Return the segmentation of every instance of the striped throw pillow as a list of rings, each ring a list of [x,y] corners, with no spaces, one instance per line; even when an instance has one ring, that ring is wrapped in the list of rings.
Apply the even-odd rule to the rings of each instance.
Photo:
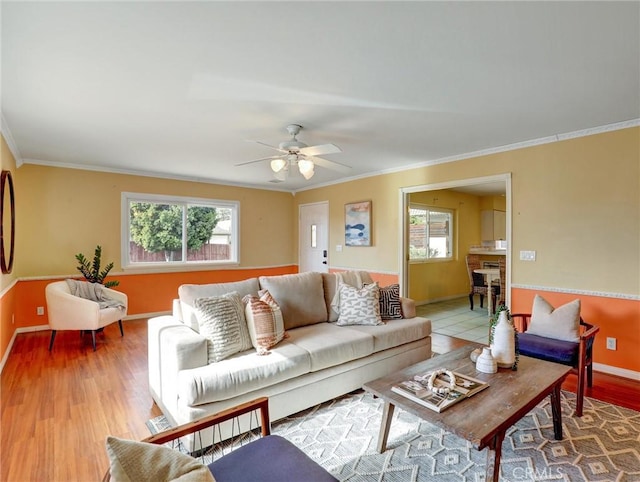
[[[380,288],[380,312],[382,320],[399,319],[403,318],[402,308],[400,300],[399,284],[393,284],[386,287]]]
[[[198,298],[195,300],[196,316],[198,321],[200,334],[207,338],[208,352],[208,363],[218,362],[236,353],[251,349],[252,345],[247,326],[241,299],[236,292],[217,297]]]
[[[246,303],[245,312],[249,333],[253,346],[256,348],[258,355],[265,355],[270,353],[269,349],[274,346],[286,337],[283,318],[280,308],[276,301],[272,297],[268,290],[260,291],[260,298],[253,295],[246,295],[242,301]]]

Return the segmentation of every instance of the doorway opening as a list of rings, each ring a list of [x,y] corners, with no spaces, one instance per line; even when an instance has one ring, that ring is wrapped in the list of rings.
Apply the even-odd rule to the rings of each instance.
[[[504,232],[500,247],[506,246],[506,251],[501,251],[506,258],[505,289],[504,300],[508,307],[510,302],[511,270],[511,232],[512,226],[511,173],[401,188],[399,205],[402,222],[399,244],[400,288],[403,295],[414,299],[418,305],[458,298],[468,295],[469,287],[466,264],[466,256],[470,251],[488,244],[482,221],[481,207],[493,197],[503,197],[504,211],[500,217]],[[429,226],[426,231],[427,247],[418,246],[423,227],[415,227],[418,218],[412,216],[412,207],[416,213],[421,206],[434,210],[451,210],[454,214],[450,225],[440,226],[434,224],[433,245],[437,247],[438,240],[437,235],[450,237],[447,256],[429,256],[424,259],[416,258],[416,253],[432,252]]]

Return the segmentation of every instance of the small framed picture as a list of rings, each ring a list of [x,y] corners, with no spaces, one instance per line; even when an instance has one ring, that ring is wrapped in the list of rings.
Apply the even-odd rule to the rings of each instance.
[[[362,202],[349,203],[345,205],[345,246],[371,246],[371,215],[372,201],[364,201]]]

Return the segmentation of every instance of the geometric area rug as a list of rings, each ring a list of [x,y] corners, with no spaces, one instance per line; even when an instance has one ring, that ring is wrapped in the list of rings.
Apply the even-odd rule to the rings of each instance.
[[[272,433],[280,435],[292,442],[341,481],[360,482],[385,482],[454,481],[485,482],[486,449],[478,452],[470,443],[397,408],[392,422],[386,451],[382,454],[377,453],[376,446],[381,419],[382,402],[361,389],[272,423]],[[583,418],[572,417],[575,407],[575,394],[563,391],[561,398],[563,430],[563,441],[553,439],[553,424],[550,404],[548,397],[508,430],[502,446],[501,481],[634,482],[640,482],[640,412],[585,397]],[[158,417],[148,422],[152,433],[165,428],[166,420]]]

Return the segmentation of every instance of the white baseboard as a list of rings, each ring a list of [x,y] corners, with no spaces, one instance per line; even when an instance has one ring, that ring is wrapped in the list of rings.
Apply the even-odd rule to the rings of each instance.
[[[1,374],[11,351],[16,337],[17,335],[17,331],[18,330],[14,331],[13,335],[8,345],[4,355],[1,361],[0,362],[0,374]]]
[[[593,370],[595,371],[613,375],[637,381],[640,381],[640,372],[606,365],[593,362]]]

